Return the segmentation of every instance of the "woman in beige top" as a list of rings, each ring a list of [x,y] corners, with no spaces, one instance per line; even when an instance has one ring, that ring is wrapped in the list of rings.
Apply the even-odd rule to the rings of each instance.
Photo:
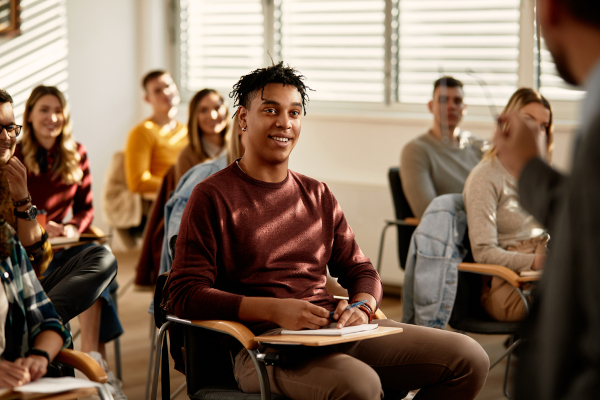
[[[229,116],[229,111],[221,94],[213,89],[203,89],[194,96],[189,104],[188,135],[189,143],[181,152],[175,165],[175,184],[193,166],[217,157],[226,147],[231,138],[231,122]]]
[[[505,156],[493,147],[484,155],[482,160],[471,172],[466,181],[463,193],[467,217],[472,254],[475,261],[481,263],[503,265],[517,272],[542,269],[544,265],[548,235],[545,230],[519,203],[516,173],[506,168],[504,160]],[[512,95],[503,113],[517,111],[528,124],[539,126],[537,140],[541,154],[545,155],[546,161],[550,163],[553,139],[552,130],[552,113],[550,105],[546,99],[533,89],[521,88]],[[513,287],[501,278],[484,278],[481,301],[484,308],[494,319],[501,321],[521,321],[527,313],[520,297]]]

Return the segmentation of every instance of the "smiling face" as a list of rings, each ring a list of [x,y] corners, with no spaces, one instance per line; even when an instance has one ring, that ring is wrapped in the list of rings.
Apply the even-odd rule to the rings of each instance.
[[[246,147],[244,158],[262,165],[273,165],[285,163],[286,167],[291,152],[299,139],[301,127],[302,105],[302,97],[295,86],[276,83],[270,83],[265,86],[261,97],[261,90],[256,91],[249,108],[239,107],[240,126],[247,129],[245,133],[245,143]]]
[[[533,102],[535,103],[530,103],[524,106],[519,110],[519,114],[527,121],[528,125],[536,127],[536,143],[538,144],[538,148],[543,158],[546,158],[548,151],[548,133],[551,117],[550,110],[543,106],[542,104]]]
[[[0,168],[7,164],[9,160],[14,153],[17,141],[15,136],[14,138],[9,137],[8,133],[5,128],[0,133]],[[5,125],[10,125],[15,123],[14,111],[12,105],[8,102],[0,104],[0,124]]]
[[[55,95],[47,94],[39,98],[33,106],[27,120],[31,125],[36,140],[45,147],[49,148],[53,146],[58,136],[62,133],[65,121],[63,107],[59,99]]]
[[[216,92],[211,92],[203,97],[198,106],[198,126],[203,136],[208,135],[220,135],[227,125],[227,108],[224,103],[222,98]]]

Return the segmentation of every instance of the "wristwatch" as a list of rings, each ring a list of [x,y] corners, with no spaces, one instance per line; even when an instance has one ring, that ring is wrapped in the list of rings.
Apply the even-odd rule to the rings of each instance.
[[[18,218],[24,219],[30,221],[35,220],[38,212],[37,208],[35,205],[31,205],[27,210],[23,211],[18,211],[15,207],[14,211],[14,215]]]
[[[50,364],[50,359],[49,355],[46,351],[39,349],[35,348],[31,348],[27,353],[27,356],[34,355],[41,356],[45,357],[48,361],[48,364]]]

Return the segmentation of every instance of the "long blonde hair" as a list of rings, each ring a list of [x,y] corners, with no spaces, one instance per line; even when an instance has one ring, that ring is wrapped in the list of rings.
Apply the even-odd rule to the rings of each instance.
[[[536,103],[540,104],[550,111],[550,116],[548,126],[546,130],[547,146],[546,162],[550,163],[552,158],[553,144],[553,113],[550,104],[547,99],[534,89],[530,88],[520,88],[512,95],[502,112],[504,114],[514,111],[518,111],[525,106],[532,103]],[[492,145],[488,151],[484,154],[483,159],[495,158],[497,151],[495,145]]]
[[[242,145],[241,136],[239,130],[239,123],[238,114],[236,113],[231,124],[230,135],[230,139],[227,145],[228,155],[228,163],[230,164],[242,156]]]
[[[43,86],[41,85],[34,88],[26,103],[23,118],[23,136],[21,142],[24,162],[29,172],[36,175],[40,175],[40,168],[37,157],[40,147],[33,131],[33,126],[29,121],[32,110],[35,105],[40,98],[48,94],[53,95],[57,98],[61,104],[64,121],[62,132],[56,139],[59,145],[59,150],[55,157],[55,161],[52,168],[53,175],[53,179],[60,177],[65,184],[72,184],[76,183],[81,184],[83,173],[79,165],[81,157],[77,148],[77,144],[72,137],[72,127],[70,119],[70,112],[65,98],[63,94],[58,88],[51,86]]]
[[[189,105],[188,128],[188,136],[190,145],[194,153],[201,162],[207,161],[209,158],[202,148],[201,138],[203,134],[198,123],[198,112],[201,100],[210,93],[214,93],[218,95],[226,108],[226,113],[225,118],[226,122],[226,126],[220,133],[223,139],[223,149],[229,148],[229,143],[231,139],[231,127],[232,125],[229,119],[229,111],[221,94],[217,90],[206,88],[197,93],[191,100]]]

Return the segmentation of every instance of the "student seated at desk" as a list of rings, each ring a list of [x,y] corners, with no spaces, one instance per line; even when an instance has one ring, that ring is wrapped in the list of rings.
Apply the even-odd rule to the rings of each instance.
[[[16,144],[16,140],[21,128],[15,122],[11,96],[0,88],[0,282],[0,387],[4,388],[22,385],[32,380],[36,380],[45,374],[49,360],[53,359],[60,350],[71,343],[71,338],[62,323],[40,284],[32,267],[30,259],[38,265],[47,263],[51,257],[50,248],[47,244],[47,237],[35,220],[23,219],[15,220],[14,212],[23,212],[32,206],[28,203],[14,207],[13,201],[27,196],[26,175],[25,167],[13,156]],[[77,301],[88,307],[87,298],[83,296]],[[25,249],[16,235],[15,228],[22,237]]]
[[[546,246],[549,236],[541,224],[519,204],[519,200],[516,174],[505,167],[505,155],[492,147],[468,176],[463,193],[472,253],[475,262],[505,266],[517,272],[542,269],[546,258]],[[512,95],[502,114],[518,111],[526,121],[537,127],[537,139],[541,154],[545,155],[546,161],[550,164],[553,140],[552,129],[552,112],[549,102],[535,90],[528,88],[521,88]],[[481,301],[484,308],[494,319],[501,321],[519,321],[526,317],[526,309],[520,296],[508,282],[498,277],[484,277]]]
[[[279,329],[314,329],[330,324],[330,311],[340,327],[370,322],[382,296],[381,281],[370,261],[361,251],[339,205],[327,185],[288,169],[289,155],[298,142],[307,100],[304,78],[291,68],[280,64],[258,69],[240,78],[232,93],[238,107],[239,125],[244,134],[245,152],[242,158],[198,184],[192,193],[184,212],[178,237],[172,271],[166,287],[167,305],[178,317],[194,319],[221,319],[241,321],[256,334]],[[370,399],[394,396],[398,392],[419,388],[418,399],[474,399],[485,382],[490,361],[479,344],[465,335],[378,319],[379,325],[403,327],[402,333],[302,352],[294,367],[267,367],[272,391],[296,399]],[[248,393],[259,393],[257,374],[246,352],[239,352],[235,358],[234,369],[240,389]],[[351,302],[366,300],[365,305],[344,311],[348,301],[336,301],[326,290],[326,267],[349,292]]]
[[[14,231],[6,221],[0,218],[0,338],[0,388],[12,388],[37,380],[46,374],[49,363],[60,351],[71,343],[71,337],[64,327],[36,277],[25,251]]]
[[[37,86],[26,101],[23,119],[22,139],[16,146],[14,156],[10,162],[20,172],[18,185],[10,185],[10,193],[15,205],[32,208],[32,202],[47,212],[46,236],[42,236],[35,221],[28,227],[34,236],[37,229],[41,240],[50,253],[45,262],[33,264],[44,287],[65,324],[78,315],[80,319],[82,341],[81,350],[91,354],[102,364],[99,353],[104,353],[104,343],[118,337],[123,331],[107,287],[116,275],[118,267],[114,255],[104,247],[91,243],[51,252],[47,237],[75,236],[90,228],[94,215],[91,186],[92,182],[86,148],[73,140],[68,106],[62,92],[54,86]],[[19,225],[17,231],[21,239],[25,243],[24,231]],[[16,215],[19,222],[30,217],[26,215]],[[65,222],[68,213],[72,213],[72,218]],[[85,290],[84,301],[79,298]],[[87,304],[87,298],[94,302]]]

